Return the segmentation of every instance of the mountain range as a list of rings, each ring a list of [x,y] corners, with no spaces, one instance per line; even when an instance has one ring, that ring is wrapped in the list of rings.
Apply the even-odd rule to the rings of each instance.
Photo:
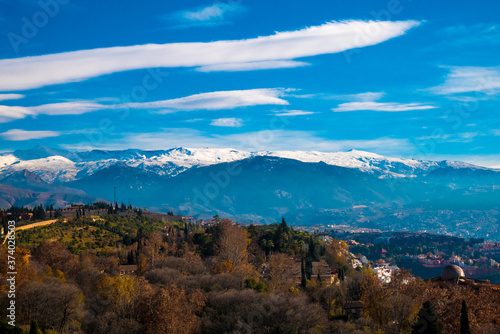
[[[383,208],[417,207],[451,209],[467,208],[471,210],[499,209],[500,197],[500,171],[457,161],[434,161],[392,158],[357,150],[329,153],[310,151],[271,151],[249,152],[226,148],[208,149],[175,148],[166,150],[149,151],[132,149],[117,151],[98,150],[79,152],[37,146],[33,149],[16,151],[0,155],[0,206],[50,204],[62,206],[75,202],[88,203],[99,199],[113,201],[115,186],[118,201],[163,212],[172,210],[179,214],[207,217],[217,214],[249,222],[272,222],[283,216],[298,223],[313,224],[319,213],[331,210],[346,210],[354,207]]]

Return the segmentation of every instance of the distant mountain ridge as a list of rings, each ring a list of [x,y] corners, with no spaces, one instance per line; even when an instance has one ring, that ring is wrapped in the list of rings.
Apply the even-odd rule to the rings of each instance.
[[[312,223],[316,217],[338,210],[347,210],[359,206],[373,209],[415,207],[456,210],[465,207],[472,209],[500,209],[500,171],[460,162],[415,160],[386,157],[372,153],[354,150],[343,152],[328,153],[311,151],[262,151],[253,153],[231,149],[194,149],[180,148],[152,151],[134,150],[76,152],[52,149],[40,146],[29,150],[17,151],[0,156],[1,206],[20,205],[55,204],[62,206],[76,202],[90,203],[99,198],[113,201],[115,186],[119,201],[164,212],[172,211],[180,214],[210,217],[215,214],[247,221],[269,222],[283,215],[294,218],[295,222]]]
[[[330,153],[314,151],[267,151],[249,152],[226,148],[204,148],[190,149],[181,147],[164,150],[158,150],[152,151],[133,149],[115,151],[95,150],[83,152],[69,151],[38,146],[28,150],[18,150],[8,154],[0,155],[0,178],[17,171],[28,170],[40,176],[47,183],[62,183],[82,179],[104,169],[119,164],[140,169],[160,175],[175,176],[191,168],[206,166],[227,162],[231,162],[258,156],[278,157],[313,163],[323,162],[330,165],[357,169],[381,178],[416,177],[426,175],[432,171],[442,168],[459,168],[488,169],[463,162],[449,161],[434,161],[394,158],[387,157],[368,152],[353,150],[346,152],[336,152]]]

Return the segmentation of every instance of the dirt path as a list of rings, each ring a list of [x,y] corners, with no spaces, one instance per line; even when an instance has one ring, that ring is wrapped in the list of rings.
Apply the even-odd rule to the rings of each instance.
[[[49,225],[54,223],[58,221],[59,220],[55,219],[53,220],[48,220],[30,224],[18,227],[16,227],[15,231],[19,231],[33,228],[43,226]],[[6,240],[10,234],[11,233],[7,234],[4,240],[3,239],[3,244],[5,244]]]

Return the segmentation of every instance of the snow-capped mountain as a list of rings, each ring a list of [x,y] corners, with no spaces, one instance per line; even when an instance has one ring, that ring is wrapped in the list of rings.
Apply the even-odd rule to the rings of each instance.
[[[190,168],[210,165],[244,159],[250,157],[252,153],[230,149],[196,149],[176,148],[163,151],[152,151],[132,150],[112,151],[94,150],[86,152],[75,152],[50,149],[42,146],[38,146],[33,149],[27,150],[21,150],[0,156],[0,178],[17,171],[28,170],[40,176],[43,181],[50,183],[59,183],[72,181],[92,175],[98,171],[120,164],[152,172],[157,174],[174,176]]]
[[[0,155],[0,208],[6,209],[12,205],[19,206],[53,205],[62,207],[75,203],[92,203],[99,199],[113,201],[116,193],[118,202],[131,203],[135,206],[158,212],[173,212],[207,218],[217,214],[222,217],[234,217],[245,222],[273,222],[283,216],[297,224],[338,223],[363,222],[381,218],[380,209],[387,213],[387,224],[391,224],[393,209],[405,213],[414,210],[487,210],[489,215],[496,215],[500,210],[500,171],[459,162],[418,160],[391,158],[367,152],[357,151],[327,153],[311,151],[272,151],[248,152],[231,149],[197,149],[177,148],[159,151],[145,151],[137,150],[72,152],[39,147],[29,150]],[[449,220],[449,226],[457,226],[456,220]],[[471,218],[457,213],[461,220]]]
[[[41,146],[28,150],[20,150],[0,156],[0,179],[17,171],[27,170],[40,176],[43,181],[50,183],[63,183],[81,179],[94,174],[98,171],[120,164],[150,172],[163,176],[175,176],[193,167],[199,167],[240,160],[258,156],[277,157],[297,160],[303,162],[322,162],[329,165],[352,168],[375,175],[380,178],[393,177],[414,177],[426,175],[431,171],[441,168],[484,168],[461,162],[445,161],[431,161],[385,157],[374,153],[355,150],[329,153],[314,151],[269,151],[249,152],[227,148],[201,148],[191,149],[182,147],[165,150],[150,151],[133,149],[117,151],[94,150],[85,152],[78,152],[52,149]]]
[[[424,175],[433,170],[439,168],[449,167],[456,168],[481,168],[464,162],[446,161],[434,161],[394,158],[382,156],[374,153],[357,150],[351,150],[347,152],[337,152],[329,153],[314,151],[291,151],[257,152],[258,155],[274,156],[284,158],[298,160],[304,162],[322,162],[331,165],[358,169],[362,171],[374,174],[380,177],[411,177]]]

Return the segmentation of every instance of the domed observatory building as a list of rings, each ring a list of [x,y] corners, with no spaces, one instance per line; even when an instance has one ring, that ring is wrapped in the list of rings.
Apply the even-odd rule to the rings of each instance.
[[[435,282],[442,286],[455,285],[459,285],[468,286],[476,288],[490,288],[496,290],[500,290],[500,285],[490,284],[490,280],[481,280],[469,278],[466,277],[463,269],[456,265],[450,264],[443,268],[443,269],[440,277],[432,278],[428,279],[427,281]]]
[[[456,284],[459,284],[460,280],[464,281],[465,277],[465,273],[464,273],[463,269],[456,265],[451,264],[449,265],[448,265],[443,269],[440,277],[442,281],[445,281]]]

